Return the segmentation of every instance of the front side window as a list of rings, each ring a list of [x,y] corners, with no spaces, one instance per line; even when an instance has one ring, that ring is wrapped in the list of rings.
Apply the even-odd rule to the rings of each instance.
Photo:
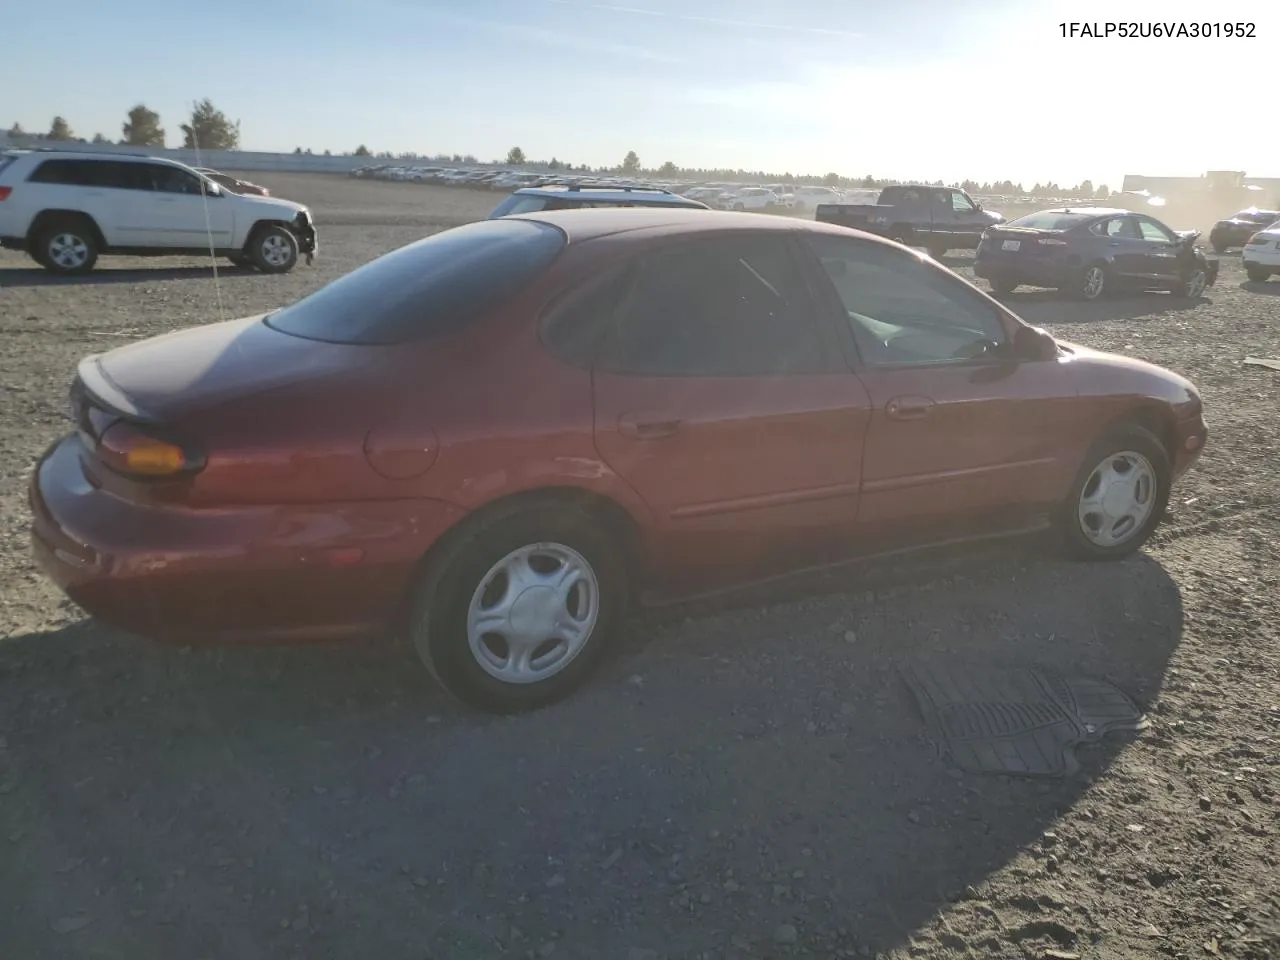
[[[645,255],[634,266],[628,286],[616,313],[614,335],[603,364],[615,372],[644,376],[764,376],[824,372],[830,367],[807,286],[787,242],[780,237],[760,236],[743,238],[715,238],[680,244]]]
[[[951,202],[953,210],[958,213],[963,213],[974,212],[976,208],[966,195],[954,190],[951,194]]]
[[[1153,220],[1142,218],[1137,222],[1143,240],[1164,243],[1171,243],[1175,239],[1166,228]]]
[[[943,268],[930,265],[911,254],[880,244],[818,235],[807,239],[829,278],[843,308],[861,359],[869,366],[884,367],[968,362],[1003,354],[1009,336],[996,310],[975,290]]]

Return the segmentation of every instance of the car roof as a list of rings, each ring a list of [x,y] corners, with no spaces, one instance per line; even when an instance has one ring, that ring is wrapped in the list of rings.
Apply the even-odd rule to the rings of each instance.
[[[701,205],[694,201],[668,191],[649,188],[638,188],[626,189],[619,187],[545,187],[527,187],[518,189],[513,193],[523,196],[533,196],[549,199],[563,200],[567,198],[579,198],[584,201],[646,204],[696,207]]]
[[[1045,213],[1104,217],[1131,214],[1135,212],[1121,208],[1116,208],[1085,206],[1079,207],[1060,207],[1037,211],[1037,213]]]
[[[36,149],[22,152],[28,156],[39,160],[58,159],[69,159],[103,161],[146,162],[157,163],[189,169],[187,165],[171,159],[144,153],[122,152],[100,152],[81,150]]]
[[[846,227],[798,218],[759,213],[722,211],[699,208],[663,207],[598,207],[522,213],[509,218],[533,220],[556,227],[565,233],[570,243],[579,243],[606,236],[635,231],[673,235],[688,235],[721,231],[800,232],[841,236],[856,236],[886,243],[890,241]]]

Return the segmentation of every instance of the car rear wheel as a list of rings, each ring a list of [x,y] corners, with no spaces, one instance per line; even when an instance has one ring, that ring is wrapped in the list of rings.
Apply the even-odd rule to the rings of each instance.
[[[1007,295],[1012,293],[1017,289],[1020,284],[1010,279],[1001,277],[1002,278],[995,278],[989,281],[991,287],[994,292],[1000,295]]]
[[[927,247],[928,255],[936,260],[942,260],[948,252],[949,248],[943,245],[936,244],[932,244]]]
[[[1211,245],[1213,250],[1217,253],[1220,254],[1226,253],[1229,248],[1228,245],[1219,241],[1214,241]]]
[[[1246,266],[1246,273],[1249,280],[1253,282],[1262,283],[1267,281],[1271,275],[1272,271],[1265,267],[1253,265]]]
[[[61,275],[78,275],[90,272],[98,259],[98,246],[95,231],[83,217],[65,217],[51,221],[40,229],[33,251],[33,258],[48,271]]]
[[[1064,507],[1063,525],[1067,550],[1076,558],[1086,560],[1117,560],[1132,555],[1146,542],[1160,521],[1167,503],[1172,475],[1169,455],[1158,439],[1147,430],[1137,425],[1126,425],[1109,433],[1094,444],[1083,462]]]
[[[1087,266],[1080,274],[1076,288],[1077,297],[1087,301],[1094,301],[1103,296],[1109,285],[1109,276],[1106,267],[1098,262]]]
[[[1200,298],[1206,288],[1208,279],[1206,270],[1201,267],[1195,267],[1189,275],[1174,286],[1173,292],[1176,296],[1194,299]]]
[[[581,684],[598,663],[623,616],[627,597],[627,573],[622,551],[598,516],[578,507],[558,503],[519,508],[490,517],[458,536],[431,565],[417,588],[410,632],[418,655],[439,683],[459,700],[477,709],[504,714],[536,709],[562,699]]]
[[[299,253],[297,238],[290,231],[280,225],[270,225],[257,229],[247,245],[246,254],[250,261],[260,270],[266,273],[287,273],[297,264]]]

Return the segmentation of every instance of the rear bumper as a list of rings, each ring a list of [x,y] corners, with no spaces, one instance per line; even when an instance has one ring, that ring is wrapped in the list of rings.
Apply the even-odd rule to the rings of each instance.
[[[1011,255],[980,249],[974,263],[974,272],[978,277],[989,280],[1002,279],[1042,287],[1060,287],[1069,283],[1072,270],[1079,268],[1062,260]]]
[[[54,443],[39,460],[29,487],[33,557],[47,576],[88,613],[116,627],[155,639],[226,640],[323,639],[357,635],[386,627],[400,607],[420,557],[465,511],[437,500],[250,506],[197,510],[130,503],[90,483],[81,464],[82,444],[72,435]]]
[[[1242,265],[1247,266],[1252,265],[1270,268],[1280,268],[1280,250],[1275,243],[1270,243],[1264,246],[1244,247],[1241,256]]]

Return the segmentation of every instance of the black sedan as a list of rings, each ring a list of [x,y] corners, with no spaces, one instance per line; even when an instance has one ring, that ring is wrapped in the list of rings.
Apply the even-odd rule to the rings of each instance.
[[[985,230],[973,265],[975,274],[987,280],[997,293],[1008,294],[1022,284],[1059,289],[1090,301],[1117,287],[1135,290],[1163,289],[1182,297],[1198,298],[1217,278],[1219,261],[1208,259],[1194,242],[1199,231],[1175,231],[1151,216],[1120,209],[1092,208],[1062,208],[1038,212]]]
[[[1210,231],[1209,241],[1214,250],[1220,254],[1232,247],[1243,247],[1252,235],[1280,220],[1280,210],[1266,210],[1252,207],[1240,211],[1230,218],[1218,221]]]

